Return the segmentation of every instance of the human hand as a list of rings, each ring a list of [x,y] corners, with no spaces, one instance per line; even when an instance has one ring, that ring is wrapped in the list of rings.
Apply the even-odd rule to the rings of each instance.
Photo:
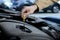
[[[35,12],[34,11],[38,8],[37,7],[36,5],[31,5],[33,6],[24,6],[24,7],[21,12],[24,16],[25,18],[31,14]],[[21,16],[22,16],[22,15],[21,14]]]

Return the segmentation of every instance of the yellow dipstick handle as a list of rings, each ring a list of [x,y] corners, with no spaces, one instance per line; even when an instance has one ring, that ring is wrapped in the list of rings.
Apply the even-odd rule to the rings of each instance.
[[[26,18],[23,12],[22,15],[21,15],[23,19],[23,21],[24,23]]]

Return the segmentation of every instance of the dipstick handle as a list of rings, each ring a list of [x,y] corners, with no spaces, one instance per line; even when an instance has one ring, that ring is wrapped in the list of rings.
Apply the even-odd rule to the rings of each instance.
[[[23,21],[24,23],[26,18],[23,12],[22,15],[21,15],[23,19]]]

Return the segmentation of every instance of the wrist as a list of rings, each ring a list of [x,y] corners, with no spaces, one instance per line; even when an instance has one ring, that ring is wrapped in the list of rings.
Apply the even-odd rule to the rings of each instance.
[[[35,12],[39,12],[39,8],[38,5],[34,4],[35,8]]]
[[[36,11],[38,7],[37,6],[37,5],[33,5],[35,9]]]

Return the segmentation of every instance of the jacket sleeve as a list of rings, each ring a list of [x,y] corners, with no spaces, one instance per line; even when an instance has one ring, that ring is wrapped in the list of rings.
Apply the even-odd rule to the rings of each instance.
[[[53,1],[56,2],[59,0],[52,0],[54,1],[50,0],[36,0],[35,3],[39,8],[39,10],[40,10],[47,7],[52,4],[53,4]]]

